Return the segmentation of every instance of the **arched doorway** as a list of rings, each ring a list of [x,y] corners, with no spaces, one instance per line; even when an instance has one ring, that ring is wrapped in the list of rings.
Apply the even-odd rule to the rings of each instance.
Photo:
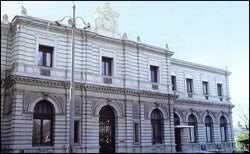
[[[154,109],[151,114],[151,120],[152,136],[152,144],[162,144],[163,142],[164,137],[163,130],[164,130],[163,125],[163,117],[161,111],[158,109]]]
[[[176,147],[175,145],[176,151],[177,152],[178,152],[182,151],[181,144],[181,132],[180,128],[175,127],[175,141]],[[174,114],[174,124],[175,126],[180,125],[180,120],[179,116],[175,113]]]
[[[33,117],[33,128],[32,141],[32,145],[36,146],[39,145],[52,145],[53,143],[53,132],[54,114],[54,110],[53,105],[49,102],[45,100],[42,100],[35,105]]]
[[[111,107],[110,106],[106,106],[102,108],[99,114],[100,115],[99,122],[99,137],[100,153],[115,153],[115,115]]]

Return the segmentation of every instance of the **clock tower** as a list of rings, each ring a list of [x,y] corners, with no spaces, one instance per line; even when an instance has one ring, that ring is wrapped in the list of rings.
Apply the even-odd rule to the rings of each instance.
[[[106,2],[103,7],[100,7],[96,8],[94,12],[93,11],[95,25],[94,26],[94,30],[99,34],[108,36],[118,38],[120,38],[120,35],[117,30],[118,30],[117,20],[119,16],[119,14],[113,11],[110,6],[108,2]]]

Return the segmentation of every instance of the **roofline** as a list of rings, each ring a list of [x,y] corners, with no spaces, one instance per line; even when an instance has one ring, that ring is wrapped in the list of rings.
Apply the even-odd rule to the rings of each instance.
[[[167,54],[171,56],[175,53],[174,52],[169,50],[168,49],[155,46],[147,44],[141,42],[137,42],[132,40],[109,37],[109,36],[102,35],[92,31],[86,30],[87,33],[92,36],[95,37],[103,38],[108,40],[112,40],[120,43],[124,41],[125,43],[130,45],[132,46],[136,46],[137,43],[138,45],[138,47],[146,49],[155,51],[162,54]],[[11,22],[14,23],[19,21],[17,20],[32,20],[35,24],[35,22],[40,23],[38,22],[42,23],[47,26],[47,25],[49,22],[51,27],[52,25],[54,28],[58,28],[60,27],[56,25],[54,21],[52,21],[44,19],[31,16],[24,16],[16,15],[12,20]],[[67,29],[71,30],[70,26],[66,25],[64,25]],[[78,32],[83,29],[77,28],[76,27],[76,32]]]
[[[232,73],[228,71],[227,70],[214,67],[209,66],[196,63],[186,61],[173,58],[171,58],[171,63],[174,64],[183,66],[190,67],[196,69],[198,69],[208,71],[215,73],[217,73],[227,75],[228,75],[228,76]]]

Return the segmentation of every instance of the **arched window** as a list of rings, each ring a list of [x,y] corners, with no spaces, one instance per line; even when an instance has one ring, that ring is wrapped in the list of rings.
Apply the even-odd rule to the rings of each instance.
[[[196,117],[192,114],[188,117],[188,124],[189,126],[193,126],[194,127],[190,128],[189,129],[190,142],[196,142],[197,140],[197,134],[198,136],[197,131],[197,121]]]
[[[155,144],[160,143],[161,145],[163,138],[163,117],[160,110],[159,109],[155,109],[151,114],[151,118],[152,134],[152,144]]]
[[[35,105],[33,119],[33,129],[32,144],[35,145],[52,145],[53,141],[53,127],[54,111],[53,106],[50,102],[43,100],[42,100]]]
[[[174,114],[174,124],[175,126],[180,125],[180,120],[179,116],[175,113]]]
[[[227,124],[227,121],[225,117],[223,115],[220,119],[220,128],[221,140],[222,142],[226,142],[226,138],[227,138],[226,134],[227,130],[226,131],[227,127],[226,128]]]
[[[212,142],[212,127],[213,123],[212,122],[212,118],[210,116],[206,116],[205,120],[205,124],[206,136],[206,142]]]

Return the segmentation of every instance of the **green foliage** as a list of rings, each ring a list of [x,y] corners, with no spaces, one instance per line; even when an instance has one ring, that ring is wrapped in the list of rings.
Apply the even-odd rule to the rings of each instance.
[[[246,139],[249,140],[249,131],[245,130],[242,130],[237,137],[236,141],[237,143],[236,142],[237,146],[237,150],[241,151],[248,150],[249,150],[249,144],[247,145],[239,142],[239,141],[246,140]]]

